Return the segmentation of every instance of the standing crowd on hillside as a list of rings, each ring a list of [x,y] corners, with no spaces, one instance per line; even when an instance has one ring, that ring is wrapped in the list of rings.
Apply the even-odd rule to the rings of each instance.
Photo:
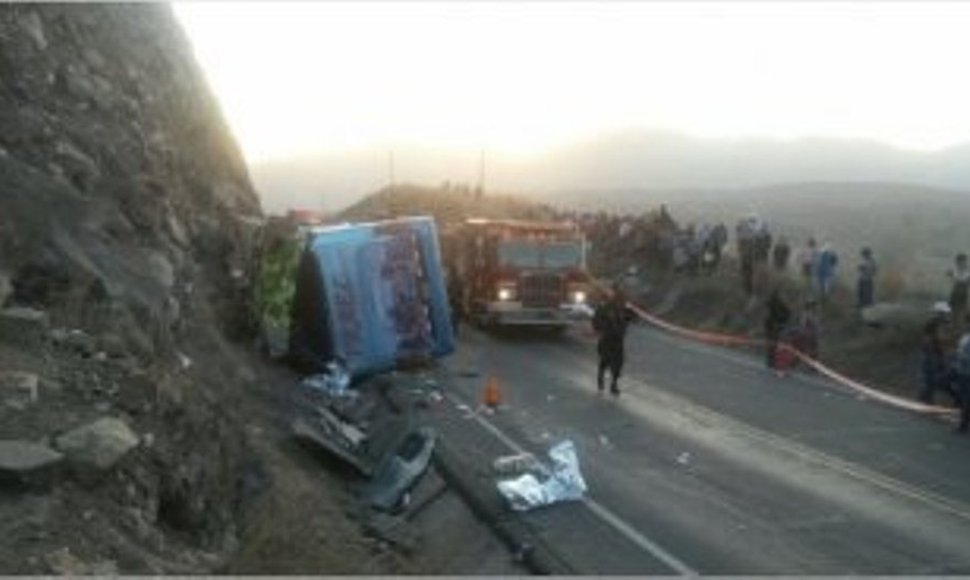
[[[754,213],[738,221],[733,230],[740,278],[740,288],[751,304],[760,296],[766,296],[764,331],[766,342],[766,365],[781,374],[796,362],[789,350],[777,348],[778,342],[786,342],[814,359],[818,354],[819,330],[819,306],[830,299],[837,285],[841,262],[840,255],[829,241],[818,242],[814,237],[807,238],[803,247],[795,248],[784,235],[774,237],[768,224]],[[622,273],[635,276],[639,270],[667,271],[692,276],[713,274],[721,267],[723,254],[728,242],[728,228],[722,223],[679,226],[663,205],[657,210],[640,216],[599,213],[561,213],[556,218],[577,223],[590,242],[593,261],[601,273]],[[970,425],[970,311],[967,306],[970,283],[970,267],[966,253],[955,256],[954,267],[946,272],[951,284],[948,299],[933,305],[932,316],[923,329],[923,386],[918,398],[932,405],[936,392],[944,391],[962,411],[959,430],[965,433]],[[879,270],[873,249],[867,246],[859,249],[855,275],[855,305],[859,313],[876,304],[876,292]],[[785,298],[778,280],[788,275],[792,264],[796,270],[804,298],[796,312]]]

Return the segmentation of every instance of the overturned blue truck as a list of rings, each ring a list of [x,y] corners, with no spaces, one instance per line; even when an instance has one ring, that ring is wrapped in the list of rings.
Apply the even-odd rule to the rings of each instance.
[[[435,224],[430,217],[412,217],[379,222],[313,228],[309,232],[296,275],[296,287],[292,305],[288,351],[290,361],[305,373],[325,372],[329,363],[336,361],[354,378],[390,371],[402,364],[445,356],[454,350],[454,337]]]

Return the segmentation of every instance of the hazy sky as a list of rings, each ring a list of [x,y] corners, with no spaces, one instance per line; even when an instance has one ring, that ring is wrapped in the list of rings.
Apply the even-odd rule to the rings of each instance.
[[[933,149],[970,140],[970,3],[688,2],[677,4],[657,2],[354,2],[182,3],[174,5],[193,42],[197,55],[249,160],[255,161],[317,151],[410,144],[485,148],[532,154],[604,131],[641,127],[671,129],[699,136],[793,138],[807,136],[870,138],[910,148]]]

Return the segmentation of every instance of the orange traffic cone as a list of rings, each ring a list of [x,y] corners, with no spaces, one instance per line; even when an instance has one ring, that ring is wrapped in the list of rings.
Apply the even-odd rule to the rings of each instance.
[[[501,392],[498,381],[495,377],[490,375],[486,381],[483,393],[483,404],[487,407],[493,409],[497,408],[501,403]]]

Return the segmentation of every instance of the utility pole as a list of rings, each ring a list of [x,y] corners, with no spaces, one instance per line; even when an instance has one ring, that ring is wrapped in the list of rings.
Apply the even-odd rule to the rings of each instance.
[[[485,150],[483,147],[480,152],[480,156],[479,179],[478,187],[476,193],[476,198],[480,199],[484,196],[485,173]]]
[[[394,184],[395,176],[394,172],[395,168],[394,165],[395,161],[394,156],[394,151],[392,147],[389,151],[388,160],[388,169],[389,189],[389,193],[393,195],[394,189]]]

